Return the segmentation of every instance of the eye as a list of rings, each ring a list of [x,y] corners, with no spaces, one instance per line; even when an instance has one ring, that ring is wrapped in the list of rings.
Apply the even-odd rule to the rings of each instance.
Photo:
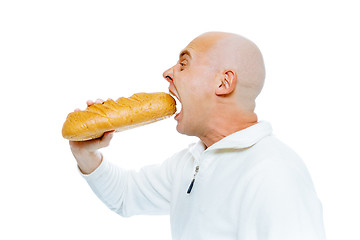
[[[180,62],[179,63],[181,72],[183,69],[184,71],[184,67],[186,67],[187,63],[187,62],[188,61],[184,60]]]

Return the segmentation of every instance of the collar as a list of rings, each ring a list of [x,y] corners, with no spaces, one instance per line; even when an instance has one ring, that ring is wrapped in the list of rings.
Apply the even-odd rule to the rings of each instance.
[[[191,145],[189,149],[193,156],[198,157],[203,151],[209,151],[217,149],[241,149],[251,147],[263,138],[269,135],[271,135],[272,131],[272,127],[270,123],[265,121],[261,121],[256,124],[249,127],[229,135],[217,142],[205,150],[205,144],[200,140],[196,143]]]

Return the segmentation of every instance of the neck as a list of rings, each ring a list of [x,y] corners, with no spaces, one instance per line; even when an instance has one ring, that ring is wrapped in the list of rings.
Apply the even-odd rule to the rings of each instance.
[[[215,143],[228,136],[236,132],[247,128],[257,123],[258,122],[257,115],[254,113],[243,114],[245,113],[238,114],[234,115],[233,114],[226,117],[227,115],[216,114],[222,118],[212,118],[213,120],[209,125],[208,129],[203,135],[199,137],[205,145],[207,147],[209,147]]]

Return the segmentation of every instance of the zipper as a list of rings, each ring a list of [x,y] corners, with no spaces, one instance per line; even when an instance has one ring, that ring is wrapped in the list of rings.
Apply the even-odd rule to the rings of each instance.
[[[195,180],[197,174],[199,170],[199,165],[197,165],[195,169],[195,174],[194,172],[193,178],[188,188],[187,193],[188,194],[190,194],[192,190]]]

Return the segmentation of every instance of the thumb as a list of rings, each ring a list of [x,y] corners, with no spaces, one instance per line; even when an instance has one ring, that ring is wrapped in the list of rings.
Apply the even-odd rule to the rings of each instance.
[[[101,148],[108,147],[110,144],[110,142],[113,137],[113,135],[114,131],[108,131],[110,132],[105,132],[103,136],[99,139],[98,140],[98,146],[99,150]]]

